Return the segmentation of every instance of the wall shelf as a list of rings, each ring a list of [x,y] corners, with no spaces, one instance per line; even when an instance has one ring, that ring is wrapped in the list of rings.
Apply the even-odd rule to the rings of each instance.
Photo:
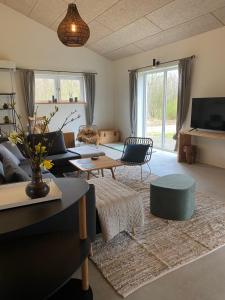
[[[17,93],[0,93],[0,96],[13,96]]]
[[[2,127],[4,127],[4,135],[6,135],[12,131],[12,130],[16,130],[16,113],[14,107],[16,92],[15,94],[13,83],[15,80],[14,69],[8,69],[9,74],[11,79],[11,90],[10,88],[6,88],[0,91],[0,111],[4,112],[5,113],[1,113],[0,130],[0,134],[2,134]],[[8,109],[4,108],[4,103],[8,104]],[[5,118],[8,118],[9,122],[7,123],[4,122]],[[1,69],[0,69],[1,72],[3,70]],[[5,115],[3,118],[3,114]]]
[[[181,131],[181,135],[182,134],[193,136],[201,137],[210,139],[225,140],[225,132],[217,132],[202,130],[194,129],[196,130],[188,131]]]
[[[39,104],[49,105],[53,105],[62,104],[60,105],[64,104],[69,105],[67,104],[73,105],[75,104],[82,105],[80,104],[84,105],[87,103],[85,102],[80,102],[82,101],[74,102],[67,102],[62,101],[54,103],[52,102],[35,102],[35,104],[41,105]]]
[[[199,130],[195,129],[190,131],[185,130],[180,131],[179,135],[178,144],[178,162],[186,162],[186,155],[184,151],[183,150],[184,146],[191,146],[192,144],[192,137],[197,137],[210,139],[217,140],[225,140],[225,133],[223,132],[216,132],[203,130]]]
[[[7,126],[11,125],[15,126],[17,124],[15,123],[9,122],[11,123],[0,123],[0,126]]]

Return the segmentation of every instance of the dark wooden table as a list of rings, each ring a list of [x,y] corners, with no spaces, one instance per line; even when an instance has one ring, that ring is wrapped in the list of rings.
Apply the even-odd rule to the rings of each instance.
[[[23,207],[5,210],[0,212],[0,294],[1,299],[8,300],[27,299],[31,300],[42,299],[68,299],[68,293],[75,292],[73,299],[79,299],[84,292],[86,299],[91,299],[92,295],[89,285],[88,278],[88,257],[90,244],[87,238],[86,217],[86,194],[89,189],[89,185],[84,180],[69,178],[67,179],[54,179],[61,190],[63,194],[62,200],[58,200],[50,202]],[[71,275],[81,266],[82,268],[82,282],[78,281],[69,282]]]

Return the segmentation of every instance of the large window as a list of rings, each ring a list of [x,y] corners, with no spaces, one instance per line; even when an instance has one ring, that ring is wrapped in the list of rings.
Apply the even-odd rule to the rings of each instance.
[[[174,151],[175,143],[173,137],[176,132],[177,99],[178,89],[178,69],[176,65],[172,67],[169,67],[160,69],[156,69],[140,74],[139,87],[142,92],[141,92],[138,100],[140,104],[138,108],[139,112],[138,117],[138,133],[147,137],[151,137],[153,139],[155,147],[167,150]]]
[[[56,74],[47,74],[35,73],[35,103],[52,103],[55,98],[55,102],[59,103],[78,102],[85,102],[84,79],[82,75],[66,74],[68,75]]]

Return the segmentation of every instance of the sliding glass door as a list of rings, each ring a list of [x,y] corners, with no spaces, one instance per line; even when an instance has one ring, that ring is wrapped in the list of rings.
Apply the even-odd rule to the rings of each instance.
[[[173,151],[175,146],[175,141],[173,140],[173,136],[175,133],[176,124],[177,104],[178,80],[178,71],[177,67],[172,67],[158,70],[154,70],[144,73],[143,74],[143,103],[142,126],[145,137],[151,137],[154,142],[154,147],[166,150]]]

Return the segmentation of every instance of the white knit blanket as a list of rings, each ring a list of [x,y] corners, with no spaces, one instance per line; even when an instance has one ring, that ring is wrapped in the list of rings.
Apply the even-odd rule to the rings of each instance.
[[[137,226],[142,226],[144,223],[144,213],[143,202],[138,192],[135,191],[123,184],[122,184],[115,180],[106,178],[96,178],[88,181],[90,183],[95,185],[96,195],[96,206],[98,213],[100,221],[103,238],[106,241],[110,240],[116,235],[121,232],[125,230],[130,231]]]

